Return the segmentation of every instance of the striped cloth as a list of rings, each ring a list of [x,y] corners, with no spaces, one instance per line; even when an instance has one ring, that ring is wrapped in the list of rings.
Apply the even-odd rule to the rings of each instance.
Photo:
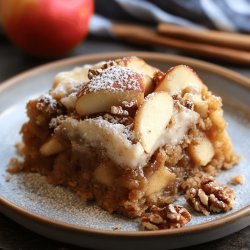
[[[131,23],[140,23],[152,25],[162,22],[170,23],[188,27],[208,28],[233,32],[250,32],[250,0],[96,0],[95,3],[96,14],[91,23],[91,33],[97,35],[107,34],[107,28],[113,21]]]

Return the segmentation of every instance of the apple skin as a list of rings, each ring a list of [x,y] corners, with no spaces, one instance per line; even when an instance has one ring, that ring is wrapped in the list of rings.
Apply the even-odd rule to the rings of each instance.
[[[43,58],[60,56],[70,51],[84,39],[88,32],[89,21],[93,13],[94,5],[93,0],[13,0],[6,0],[2,6],[2,11],[3,27],[5,32],[11,41],[30,55]]]

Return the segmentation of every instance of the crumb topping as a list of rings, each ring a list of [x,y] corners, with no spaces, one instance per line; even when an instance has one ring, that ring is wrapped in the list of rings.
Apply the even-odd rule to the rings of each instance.
[[[36,108],[41,111],[48,113],[61,113],[61,108],[58,102],[54,99],[53,99],[51,95],[47,94],[40,96],[37,100]]]
[[[128,117],[121,117],[113,116],[109,114],[105,114],[102,118],[102,116],[100,116],[92,119],[101,127],[104,126],[109,129],[110,129],[110,132],[115,126],[116,125],[124,125],[122,132],[122,134],[126,136],[126,137],[129,141],[133,142],[136,140],[134,131],[132,130],[133,126],[133,124]],[[102,121],[107,121],[110,123],[105,123]]]
[[[58,116],[54,118],[52,118],[49,124],[49,128],[52,128],[53,129],[60,125],[60,124],[68,117],[64,115],[59,115],[61,116]]]
[[[235,175],[237,176],[232,177],[230,181],[230,184],[235,185],[242,185],[244,182],[244,176],[240,175]]]
[[[118,115],[128,116],[129,114],[129,112],[128,111],[123,109],[121,106],[112,106],[111,109],[111,114]]]

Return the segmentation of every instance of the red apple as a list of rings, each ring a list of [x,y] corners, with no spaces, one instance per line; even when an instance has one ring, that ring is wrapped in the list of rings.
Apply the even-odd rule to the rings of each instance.
[[[39,57],[53,57],[63,55],[71,50],[82,41],[87,34],[90,19],[93,13],[93,0],[7,0],[2,4],[3,24],[4,29],[7,35],[13,43],[31,55]]]

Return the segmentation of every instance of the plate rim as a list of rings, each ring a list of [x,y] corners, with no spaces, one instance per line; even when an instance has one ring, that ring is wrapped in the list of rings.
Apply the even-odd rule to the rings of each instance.
[[[48,70],[79,63],[87,63],[87,61],[99,60],[106,60],[112,58],[135,55],[136,56],[141,57],[146,60],[155,60],[155,61],[185,64],[189,64],[193,67],[204,70],[210,73],[216,74],[228,79],[235,83],[247,88],[250,89],[250,79],[239,74],[231,70],[218,65],[187,57],[175,55],[163,54],[155,52],[131,51],[122,51],[120,52],[100,53],[78,56],[66,59],[62,59],[33,68],[17,75],[1,83],[0,88],[0,94],[9,88],[15,85],[19,82],[35,75],[44,73]],[[208,229],[216,228],[226,224],[232,223],[244,217],[250,216],[250,205],[230,214],[214,220],[200,224],[185,227],[177,229],[170,229],[155,231],[117,231],[98,229],[78,225],[70,224],[34,213],[16,205],[0,195],[0,205],[15,212],[19,215],[23,216],[40,223],[57,228],[83,233],[100,235],[126,237],[130,237],[165,236],[174,236],[182,234],[186,234],[204,231]]]

